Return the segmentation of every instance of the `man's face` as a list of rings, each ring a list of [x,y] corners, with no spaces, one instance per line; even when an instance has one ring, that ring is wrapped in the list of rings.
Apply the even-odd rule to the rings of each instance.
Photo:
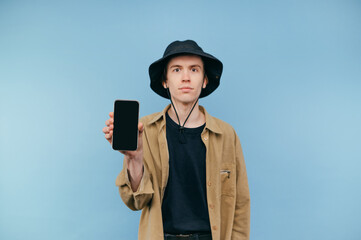
[[[204,69],[204,65],[202,60],[199,56],[191,55],[185,55],[172,58],[168,63],[167,68],[166,80],[163,84],[164,88],[168,87],[173,101],[184,104],[192,104],[199,96],[201,92],[202,88],[205,88],[207,83],[207,79],[205,79]]]

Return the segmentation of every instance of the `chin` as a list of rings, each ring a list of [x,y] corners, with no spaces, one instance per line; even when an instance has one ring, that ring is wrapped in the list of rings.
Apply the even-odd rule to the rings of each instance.
[[[182,96],[184,97],[180,97],[176,99],[176,101],[181,103],[184,104],[193,104],[197,99],[197,97],[189,96]]]

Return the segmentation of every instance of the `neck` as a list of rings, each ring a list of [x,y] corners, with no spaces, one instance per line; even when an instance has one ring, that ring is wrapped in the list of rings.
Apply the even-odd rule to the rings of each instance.
[[[178,123],[178,120],[176,114],[177,111],[181,127],[184,123],[186,121],[185,125],[184,126],[184,127],[191,128],[199,127],[205,123],[205,117],[203,113],[199,110],[199,106],[198,101],[195,105],[193,110],[189,116],[189,114],[194,104],[194,102],[189,104],[178,103],[174,102],[174,107],[176,108],[176,113],[173,107],[169,108],[168,113],[171,118],[174,122]],[[187,117],[189,118],[186,122]]]

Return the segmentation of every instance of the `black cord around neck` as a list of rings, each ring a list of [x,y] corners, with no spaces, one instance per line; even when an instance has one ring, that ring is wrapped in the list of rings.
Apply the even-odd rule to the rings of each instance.
[[[172,105],[174,110],[175,111],[179,126],[180,133],[181,132],[182,132],[186,123],[190,116],[199,99],[199,97],[198,97],[193,106],[191,110],[183,124],[184,125],[181,125],[180,120],[175,107],[172,100],[169,90],[168,86],[166,89],[167,89],[167,93]]]

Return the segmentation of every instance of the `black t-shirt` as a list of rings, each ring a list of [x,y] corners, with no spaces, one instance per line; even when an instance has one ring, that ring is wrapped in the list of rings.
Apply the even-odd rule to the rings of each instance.
[[[210,227],[206,193],[206,149],[201,139],[201,134],[204,128],[205,124],[196,128],[184,128],[182,133],[180,133],[179,126],[166,113],[166,132],[169,154],[169,176],[162,204],[162,212],[164,232],[171,234],[186,234],[204,232],[211,232]],[[180,140],[180,134],[183,134],[185,142]]]

